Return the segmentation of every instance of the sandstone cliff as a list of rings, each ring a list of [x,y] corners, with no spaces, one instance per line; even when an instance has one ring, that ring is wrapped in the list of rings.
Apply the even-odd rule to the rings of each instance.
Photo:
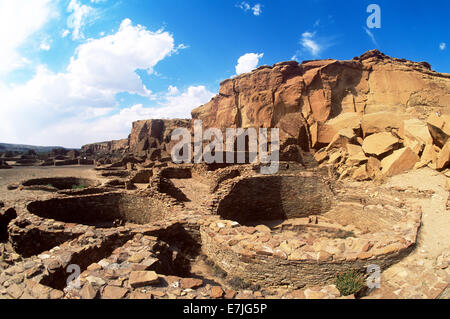
[[[305,152],[313,153],[319,163],[327,159],[329,163],[339,165],[342,173],[364,175],[361,170],[354,172],[361,164],[366,164],[365,170],[382,169],[381,161],[390,156],[390,161],[384,160],[385,172],[396,172],[398,166],[409,169],[420,161],[421,165],[429,165],[440,170],[448,165],[448,151],[450,104],[450,75],[433,71],[428,63],[392,58],[374,49],[348,61],[330,60],[306,61],[300,64],[294,61],[278,63],[272,66],[262,66],[252,72],[223,81],[218,94],[208,103],[191,111],[193,120],[202,120],[204,128],[248,128],[252,127],[279,128],[281,141],[281,160],[301,160]],[[158,120],[154,119],[134,122],[129,139],[83,146],[83,150],[90,150],[93,154],[113,152],[126,152],[140,158],[153,161],[167,158],[173,145],[170,140],[171,131],[177,127],[192,128],[192,120]],[[369,169],[367,163],[372,165]]]
[[[273,66],[263,66],[254,71],[222,82],[219,93],[208,103],[193,110],[191,118],[202,120],[205,126],[222,128],[231,127],[279,127],[282,138],[309,139],[301,143],[315,146],[321,125],[343,113],[352,113],[360,117],[364,114],[376,113],[382,111],[391,111],[397,113],[415,112],[418,117],[425,118],[428,114],[438,111],[445,113],[450,112],[450,75],[433,72],[427,62],[420,63],[389,57],[374,49],[349,61],[328,60],[306,61],[300,64],[294,61],[277,63]],[[330,141],[326,140],[318,144],[319,148]],[[310,134],[303,134],[302,127]]]

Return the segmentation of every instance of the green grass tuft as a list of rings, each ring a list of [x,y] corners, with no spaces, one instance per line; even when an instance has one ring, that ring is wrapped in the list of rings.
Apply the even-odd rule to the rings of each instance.
[[[87,188],[89,186],[85,185],[72,185],[72,189],[74,190],[78,190]]]
[[[365,281],[362,274],[360,274],[353,270],[351,270],[344,273],[340,273],[337,277],[335,283],[336,286],[343,296],[348,296],[356,293],[362,290],[365,286]]]

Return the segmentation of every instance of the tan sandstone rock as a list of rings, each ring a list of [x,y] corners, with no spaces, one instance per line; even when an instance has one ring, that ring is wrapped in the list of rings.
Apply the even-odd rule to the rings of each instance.
[[[132,271],[130,275],[129,282],[130,286],[134,288],[137,288],[151,285],[159,283],[159,278],[155,271]]]
[[[371,134],[385,132],[390,132],[393,128],[398,130],[401,126],[406,116],[398,113],[391,112],[387,112],[379,112],[375,113],[367,114],[362,117],[361,124],[362,129],[364,137],[365,137]]]
[[[450,163],[450,140],[447,142],[439,153],[437,158],[436,167],[437,169],[441,170],[445,168],[449,167]]]
[[[430,133],[433,138],[435,144],[440,147],[443,147],[450,137],[450,115],[440,115],[433,113],[427,118],[427,123]]]
[[[430,133],[426,123],[418,119],[412,119],[403,121],[399,131],[399,135],[404,141],[404,145],[411,148],[417,155],[424,149],[425,145],[429,145],[433,143],[433,140]]]
[[[378,156],[392,150],[399,140],[390,133],[388,132],[379,133],[373,134],[365,138],[363,144],[362,148],[363,148],[365,154]]]
[[[381,161],[382,171],[383,176],[393,176],[404,172],[413,168],[415,164],[419,161],[418,155],[413,152],[410,148],[406,147],[393,152],[393,154],[385,158]]]

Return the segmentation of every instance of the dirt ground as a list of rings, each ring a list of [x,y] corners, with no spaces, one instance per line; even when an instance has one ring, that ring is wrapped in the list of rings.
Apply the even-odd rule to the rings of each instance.
[[[373,297],[379,297],[392,298],[449,298],[450,270],[448,264],[450,260],[450,212],[446,206],[449,199],[449,193],[445,187],[446,177],[440,173],[428,168],[421,169],[392,177],[387,183],[389,186],[406,187],[413,187],[423,191],[430,190],[435,191],[431,198],[418,198],[413,201],[422,207],[422,223],[416,247],[412,253],[399,262],[383,272],[380,291],[374,291]],[[442,293],[444,287],[448,288]]]
[[[49,193],[41,191],[31,191],[7,190],[7,186],[10,184],[19,184],[25,180],[37,178],[56,177],[74,177],[94,179],[99,179],[96,175],[93,169],[94,166],[64,166],[62,167],[46,166],[44,167],[15,167],[12,169],[0,170],[0,201],[4,202],[6,206],[13,204],[14,202],[41,199],[49,195]]]
[[[424,191],[433,191],[431,198],[421,198],[411,199],[413,203],[421,206],[423,211],[422,222],[417,244],[413,252],[398,263],[383,271],[381,283],[382,287],[370,293],[369,298],[450,298],[450,292],[449,286],[450,280],[450,212],[448,208],[449,193],[445,188],[446,176],[427,167],[390,178],[387,182],[387,186],[407,188],[411,187]],[[8,184],[19,184],[23,181],[34,178],[55,177],[74,177],[100,180],[92,166],[66,166],[64,167],[22,167],[5,170],[0,170],[0,201],[4,202],[6,206],[22,206],[28,201],[50,197],[55,194],[42,191],[7,190]],[[192,181],[181,180],[172,181],[184,192],[190,201],[185,204],[187,209],[197,209],[204,205],[208,189],[204,184],[192,185]],[[193,264],[193,273],[201,274],[206,278],[219,280],[204,263],[201,259]]]

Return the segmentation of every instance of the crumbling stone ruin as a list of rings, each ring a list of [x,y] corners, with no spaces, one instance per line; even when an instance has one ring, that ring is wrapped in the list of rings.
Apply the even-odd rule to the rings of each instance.
[[[95,161],[95,177],[50,177],[25,179],[12,191],[15,195],[36,192],[39,197],[0,203],[0,270],[0,298],[108,299],[125,298],[140,299],[161,298],[346,298],[336,287],[336,275],[351,271],[366,274],[367,267],[375,265],[382,271],[387,271],[412,253],[419,242],[424,210],[415,200],[432,198],[436,193],[415,188],[394,186],[386,181],[392,176],[416,169],[429,169],[445,176],[448,190],[450,173],[450,75],[433,72],[427,63],[391,58],[375,50],[349,61],[328,60],[278,63],[222,82],[219,94],[208,103],[194,110],[190,120],[146,120],[133,123],[131,134],[124,140],[84,145],[79,154],[62,155]],[[266,175],[260,173],[261,163],[229,164],[173,164],[170,154],[174,144],[170,135],[175,128],[192,128],[193,120],[201,120],[205,128],[280,128],[280,154],[279,173]],[[426,285],[398,288],[391,286],[379,291],[363,288],[350,297],[439,297],[448,294],[450,255],[443,253],[433,267],[438,268]],[[79,271],[79,276],[69,277],[75,271]]]

